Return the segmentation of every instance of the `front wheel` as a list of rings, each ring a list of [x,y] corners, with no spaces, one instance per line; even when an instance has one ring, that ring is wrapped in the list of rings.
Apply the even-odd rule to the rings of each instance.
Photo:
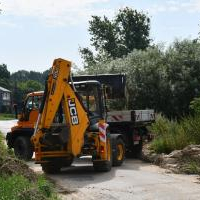
[[[41,164],[42,168],[42,171],[43,169],[44,173],[49,174],[55,174],[60,172],[61,168],[61,167],[58,163],[52,162],[46,162],[48,163],[43,163]]]
[[[14,144],[14,152],[17,158],[28,161],[29,159],[30,161],[33,155],[33,145],[32,145],[29,137],[24,136],[20,136],[16,138]]]

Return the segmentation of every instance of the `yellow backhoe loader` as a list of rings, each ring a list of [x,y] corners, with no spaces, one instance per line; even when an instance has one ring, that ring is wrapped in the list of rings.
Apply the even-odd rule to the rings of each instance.
[[[106,123],[104,111],[105,111],[104,96],[102,91],[101,84],[97,81],[85,81],[74,83],[71,77],[71,62],[61,59],[55,59],[51,71],[46,82],[45,89],[40,107],[38,116],[34,132],[31,138],[31,142],[35,153],[35,162],[41,165],[44,172],[49,173],[54,173],[59,171],[63,167],[70,166],[74,158],[84,155],[91,155],[94,168],[97,171],[109,171],[113,165],[118,166],[123,163],[125,151],[125,146],[120,134],[114,134],[110,135],[109,130],[109,125]],[[77,93],[76,88],[79,88]]]

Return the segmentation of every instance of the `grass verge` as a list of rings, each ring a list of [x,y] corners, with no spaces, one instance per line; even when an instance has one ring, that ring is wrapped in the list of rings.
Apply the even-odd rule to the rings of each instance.
[[[15,115],[14,114],[10,114],[0,113],[0,120],[11,120],[15,119]]]
[[[188,174],[196,174],[200,175],[200,163],[197,161],[192,160],[188,159],[190,160],[185,161],[185,163],[181,168],[180,170],[185,173]]]

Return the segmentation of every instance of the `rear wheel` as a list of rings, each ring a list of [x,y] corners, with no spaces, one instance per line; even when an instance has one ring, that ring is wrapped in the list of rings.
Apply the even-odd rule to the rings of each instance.
[[[16,138],[14,144],[14,152],[17,158],[28,161],[29,160],[32,158],[33,154],[33,145],[31,144],[30,137],[20,136]]]
[[[52,162],[47,162],[49,163],[43,163],[41,164],[42,168],[43,171],[47,174],[52,174],[59,173],[61,168],[61,166],[56,163]]]
[[[71,158],[65,159],[62,161],[63,165],[63,167],[67,167],[71,166],[71,165],[73,161],[73,156],[69,157]]]
[[[118,166],[122,165],[123,162],[125,157],[125,145],[122,139],[118,137],[119,138],[113,138],[112,143],[112,148],[113,160],[112,165],[114,166]]]
[[[93,166],[95,171],[100,172],[107,172],[111,170],[112,165],[111,161],[104,161],[98,160],[100,161],[93,161]]]

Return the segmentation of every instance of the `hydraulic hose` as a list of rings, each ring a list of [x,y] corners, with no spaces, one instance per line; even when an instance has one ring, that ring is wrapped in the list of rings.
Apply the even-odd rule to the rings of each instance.
[[[36,134],[38,127],[41,117],[41,115],[43,111],[47,95],[48,91],[48,76],[45,82],[45,88],[44,93],[41,104],[39,109],[39,113],[35,127],[34,132],[34,136]]]

